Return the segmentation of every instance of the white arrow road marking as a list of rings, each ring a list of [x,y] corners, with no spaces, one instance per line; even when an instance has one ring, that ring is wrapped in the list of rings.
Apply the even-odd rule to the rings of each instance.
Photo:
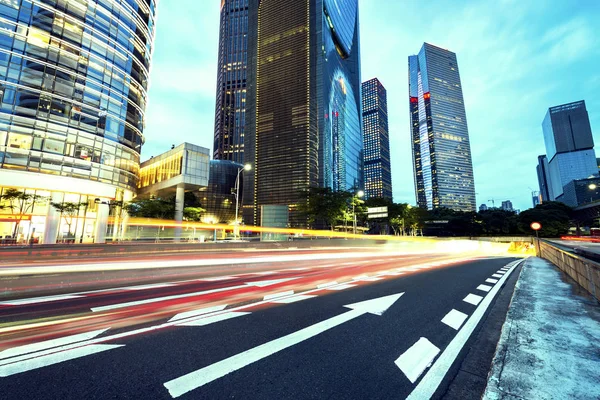
[[[167,382],[164,385],[174,399],[188,392],[260,360],[304,341],[346,322],[368,313],[380,315],[397,301],[405,293],[400,293],[346,306],[352,310],[313,325],[293,333],[238,354],[216,363]]]
[[[176,325],[180,326],[203,326],[222,321],[242,316],[247,315],[252,313],[249,312],[229,312],[221,314],[210,316],[200,319],[189,321],[184,321]]]
[[[5,359],[39,351],[62,346],[79,342],[93,338],[103,333],[109,329],[98,330],[74,335],[64,337],[16,347],[7,349],[1,352],[0,353],[0,361]]]
[[[92,312],[98,312],[146,304],[171,300],[197,296],[245,288],[249,286],[265,287],[279,283],[288,281],[299,278],[285,278],[287,279],[282,279],[266,281],[251,282],[247,282],[244,284],[231,287],[220,288],[197,292],[153,298],[136,301],[108,305],[91,308]]]
[[[395,363],[413,384],[430,364],[440,351],[440,349],[431,343],[428,339],[421,337],[418,341],[399,357],[395,362]]]
[[[9,306],[23,305],[39,303],[56,301],[72,299],[83,297],[84,296],[73,294],[66,295],[61,295],[41,297],[24,299],[12,300],[0,302],[0,305],[11,305]]]
[[[451,327],[456,330],[458,330],[463,323],[468,317],[468,315],[454,309],[453,309],[443,318],[441,322]]]
[[[418,400],[431,398],[437,389],[450,368],[480,321],[504,282],[520,262],[508,264],[513,267],[486,296],[474,312],[440,356],[410,395],[407,398],[407,400]]]
[[[471,294],[469,294],[462,300],[473,305],[478,305],[479,303],[483,298],[483,297],[477,295]]]
[[[109,329],[104,329],[66,337],[18,347],[6,350],[1,353],[2,358],[0,361],[0,377],[5,377],[74,359],[120,347],[123,345],[86,345],[84,341],[91,339],[103,333]]]
[[[485,285],[482,284],[477,287],[477,290],[480,290],[485,292],[489,292],[492,288],[491,286]]]
[[[177,314],[168,321],[170,322],[185,319],[202,315],[223,310],[227,307],[226,303],[225,305],[221,305],[212,307],[208,307],[196,310],[189,311]]]
[[[0,377],[4,377],[32,370],[67,361],[124,346],[125,345],[88,345],[82,347],[61,351],[57,353],[45,355],[30,359],[10,364],[0,365]]]

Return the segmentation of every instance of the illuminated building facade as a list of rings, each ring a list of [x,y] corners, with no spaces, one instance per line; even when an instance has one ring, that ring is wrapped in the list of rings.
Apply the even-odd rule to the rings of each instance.
[[[474,180],[470,144],[463,95],[456,54],[447,50],[425,43],[418,55],[409,56],[409,103],[411,119],[411,130],[413,149],[413,162],[417,203],[420,208],[433,209],[442,207],[461,211],[476,211],[476,206]]]
[[[363,134],[364,142],[364,160],[365,198],[384,198],[392,201],[392,184],[388,122],[387,99],[387,91],[378,79],[376,78],[362,83]]]
[[[242,163],[244,158],[244,133],[245,129],[247,70],[248,44],[248,0],[222,0],[221,5],[220,30],[217,83],[215,123],[213,158],[219,160],[227,160]]]
[[[298,206],[307,201],[305,191],[311,187],[329,187],[335,190],[363,190],[363,146],[360,103],[360,61],[358,0],[311,0],[303,1],[271,0],[249,0],[249,27],[255,28],[249,32],[248,85],[244,162],[252,165],[253,169],[245,178],[245,223],[257,225],[261,222],[260,212],[261,206],[288,205],[291,226],[307,226],[307,218],[298,212]]]
[[[66,233],[67,241],[104,242],[108,215],[114,202],[131,200],[138,184],[140,150],[143,143],[144,116],[155,27],[155,0],[112,1],[108,0],[20,0],[0,1],[0,189],[3,193],[12,188],[28,194],[37,194],[42,200],[31,208],[26,221],[18,225],[10,221],[16,210],[12,207],[0,209],[0,235],[13,235],[16,242],[31,238],[44,243],[53,243],[64,238],[67,224],[51,203],[73,202],[83,205]]]

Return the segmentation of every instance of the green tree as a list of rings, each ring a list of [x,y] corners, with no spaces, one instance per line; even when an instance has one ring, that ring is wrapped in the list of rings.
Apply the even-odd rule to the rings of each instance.
[[[543,226],[538,234],[542,237],[558,237],[569,232],[572,210],[572,208],[560,202],[545,202],[531,209],[521,212],[518,217],[518,227],[521,232],[528,234],[534,234],[530,227],[531,223],[538,222]]]
[[[499,235],[516,234],[520,233],[518,226],[518,217],[514,211],[508,211],[500,209],[490,209],[477,213],[482,224],[482,233],[488,235]]]
[[[201,220],[202,215],[205,211],[203,208],[199,207],[185,207],[183,211],[183,216],[185,220],[189,221],[193,221],[197,222]]]
[[[59,203],[51,202],[51,206],[61,213],[61,217],[64,218],[65,222],[68,227],[68,238],[74,238],[74,234],[70,231],[75,218],[79,213],[80,209],[86,205],[86,203],[65,202]]]
[[[165,219],[174,219],[175,213],[175,202],[170,200],[166,200],[159,198],[154,199],[136,199],[124,205],[124,207],[128,214],[133,217]]]
[[[308,222],[312,225],[316,223],[323,222],[333,230],[336,222],[343,220],[347,218],[348,206],[352,202],[353,194],[345,191],[334,192],[331,188],[311,188],[301,193],[308,201],[299,205],[298,210],[302,215],[306,217]]]
[[[20,225],[24,217],[32,211],[36,204],[38,204],[46,200],[45,197],[34,194],[27,193],[13,188],[10,188],[5,190],[0,199],[7,203],[2,207],[10,209],[12,214],[15,215],[15,226],[13,232],[13,237],[16,237]]]

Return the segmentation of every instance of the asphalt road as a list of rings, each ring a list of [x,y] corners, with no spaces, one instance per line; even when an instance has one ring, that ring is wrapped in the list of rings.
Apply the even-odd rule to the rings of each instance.
[[[443,396],[477,329],[516,266],[515,259],[446,255],[422,255],[325,253],[288,255],[284,253],[237,264],[229,261],[201,269],[183,264],[182,260],[140,265],[136,275],[144,282],[131,281],[132,270],[93,267],[79,266],[80,273],[66,272],[54,265],[36,275],[2,277],[9,296],[0,297],[0,388],[7,399],[170,399],[174,398],[191,399],[360,399],[423,398]],[[87,280],[81,278],[100,275],[107,279]]]

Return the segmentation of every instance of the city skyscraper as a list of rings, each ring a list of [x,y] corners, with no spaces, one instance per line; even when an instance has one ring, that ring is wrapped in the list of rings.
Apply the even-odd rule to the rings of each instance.
[[[584,179],[598,174],[598,166],[594,149],[594,143],[588,113],[586,108],[585,101],[579,101],[549,108],[542,124],[543,133],[546,150],[546,157],[548,165],[545,177],[547,185],[548,200],[559,200],[563,193],[563,187],[573,180]],[[545,195],[541,180],[540,182],[540,191]]]
[[[545,154],[538,156],[538,165],[536,168],[538,179],[538,184],[539,184],[541,200],[544,201],[550,201],[549,182],[549,171],[548,160]]]
[[[154,37],[156,4],[154,0],[131,2],[110,2],[95,0],[80,2],[22,0],[0,2],[1,21],[0,37],[0,195],[15,190],[30,196],[26,218],[17,223],[0,217],[0,235],[14,235],[16,242],[34,237],[42,243],[55,243],[58,237],[70,241],[104,241],[109,213],[119,201],[130,201],[137,189],[149,76]],[[68,226],[54,205],[63,203],[84,204]],[[12,213],[8,207],[0,213]]]
[[[364,148],[364,164],[365,198],[384,198],[392,201],[392,182],[390,158],[390,149],[388,123],[387,92],[385,88],[378,79],[376,78],[362,83],[363,130]]]
[[[228,160],[242,164],[244,157],[244,134],[246,107],[247,66],[248,50],[248,0],[222,0],[221,4],[217,83],[213,158],[219,160]]]
[[[361,122],[359,21],[358,0],[309,0],[301,2],[282,0],[249,0],[249,27],[253,28],[249,33],[249,63],[244,162],[251,164],[253,168],[245,177],[245,223],[259,224],[261,206],[288,206],[291,226],[307,226],[307,218],[298,212],[298,206],[307,202],[307,189],[314,187],[328,187],[334,190],[363,190],[363,143]]]
[[[409,56],[409,102],[412,126],[413,160],[417,206],[428,209],[433,209],[443,207],[461,211],[476,211],[476,206],[474,180],[470,144],[462,88],[456,54],[450,51],[425,43],[417,56]]]

